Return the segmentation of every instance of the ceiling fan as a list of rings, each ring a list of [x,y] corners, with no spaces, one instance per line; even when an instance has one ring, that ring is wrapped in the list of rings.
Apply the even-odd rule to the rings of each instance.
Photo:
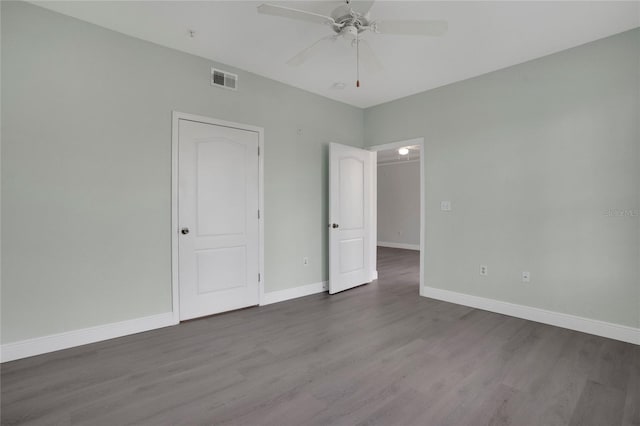
[[[359,72],[360,60],[362,59],[364,65],[374,70],[383,68],[366,40],[361,39],[361,34],[367,31],[380,34],[419,36],[440,36],[447,32],[448,26],[447,21],[437,20],[375,20],[371,19],[369,12],[374,3],[373,0],[360,1],[344,0],[344,2],[333,10],[329,16],[311,12],[268,3],[262,4],[257,8],[259,13],[327,25],[331,27],[333,33],[320,39],[288,60],[287,64],[295,67],[304,63],[320,50],[322,46],[341,37],[356,47],[356,72],[357,76],[356,87],[360,87]]]

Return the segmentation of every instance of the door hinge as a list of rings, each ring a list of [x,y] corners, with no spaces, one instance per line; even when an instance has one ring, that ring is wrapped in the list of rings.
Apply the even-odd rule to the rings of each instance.
[[[257,214],[257,218],[260,219],[260,211],[258,208]]]
[[[261,275],[262,274],[258,273],[258,282],[261,282]]]
[[[257,152],[258,152],[258,156],[260,156],[260,148],[258,145]]]

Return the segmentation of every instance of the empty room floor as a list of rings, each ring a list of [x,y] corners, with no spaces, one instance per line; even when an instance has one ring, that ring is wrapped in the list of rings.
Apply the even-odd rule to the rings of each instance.
[[[640,347],[608,339],[430,299],[418,296],[418,252],[385,248],[379,249],[379,281],[336,295],[320,294],[264,307],[248,309],[188,322],[177,326],[2,364],[2,424],[87,424],[110,425],[138,424],[337,425],[373,424],[390,425],[637,425],[640,421]]]

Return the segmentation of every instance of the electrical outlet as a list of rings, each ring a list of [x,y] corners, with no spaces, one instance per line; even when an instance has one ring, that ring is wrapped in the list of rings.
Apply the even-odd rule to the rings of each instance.
[[[522,282],[527,283],[531,282],[530,281],[530,272],[526,271],[522,272]]]
[[[488,274],[488,266],[486,265],[480,265],[480,275],[483,276],[487,276]]]
[[[304,266],[308,266],[309,265],[309,261],[308,257],[303,257],[303,264]]]
[[[451,201],[441,201],[441,211],[450,211],[452,210],[451,205]]]

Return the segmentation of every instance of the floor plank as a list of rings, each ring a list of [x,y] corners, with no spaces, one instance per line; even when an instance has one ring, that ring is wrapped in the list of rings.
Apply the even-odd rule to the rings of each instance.
[[[625,393],[613,387],[605,385],[589,380],[585,386],[577,406],[569,424],[572,426],[586,426],[619,425],[621,422],[625,400]]]

